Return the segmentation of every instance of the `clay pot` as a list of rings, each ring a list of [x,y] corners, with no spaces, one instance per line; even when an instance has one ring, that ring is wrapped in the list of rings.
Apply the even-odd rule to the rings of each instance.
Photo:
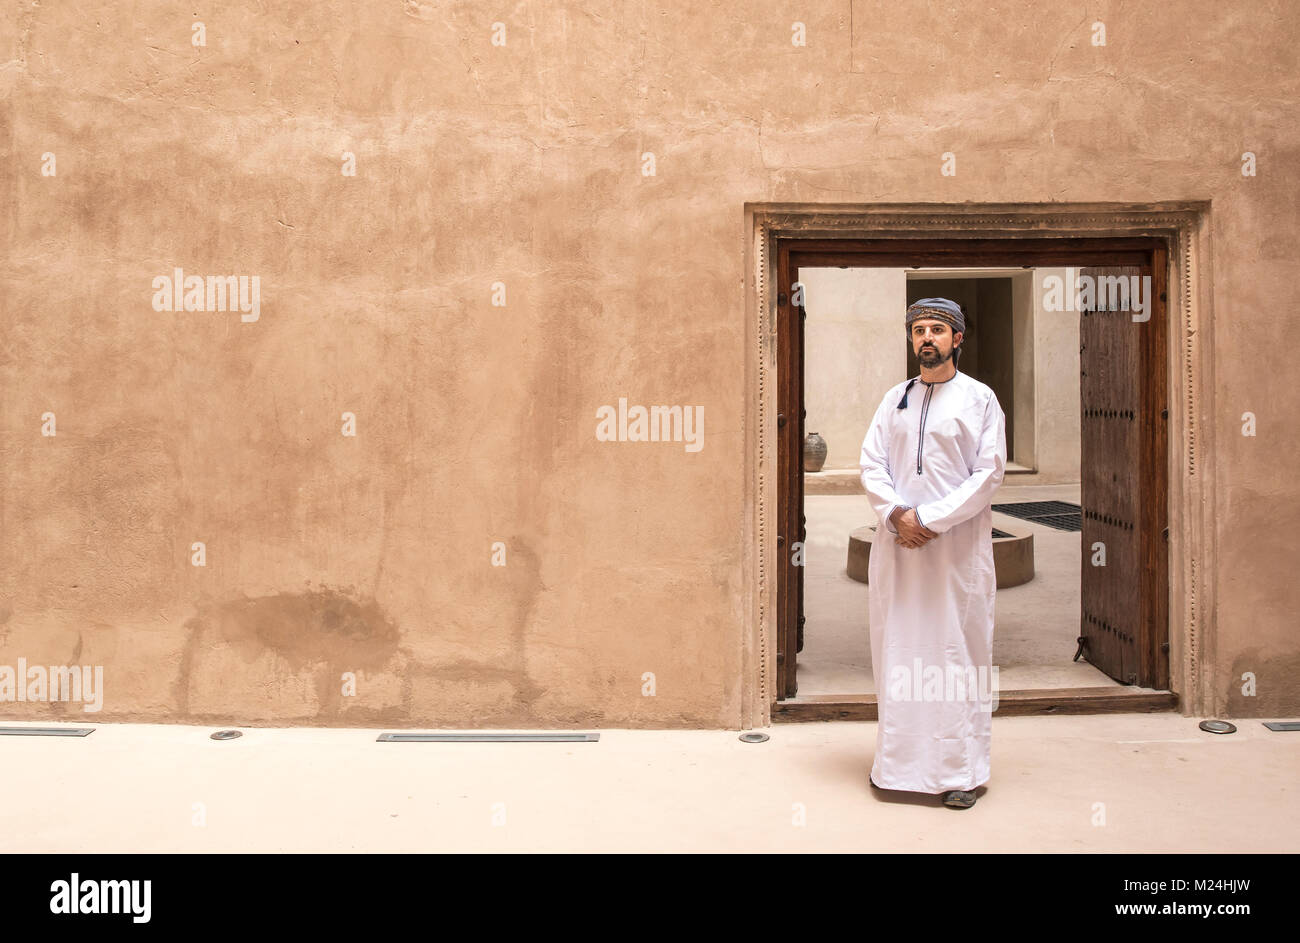
[[[808,472],[819,472],[822,468],[826,459],[828,448],[824,439],[817,433],[813,432],[806,435],[803,450],[803,471]]]

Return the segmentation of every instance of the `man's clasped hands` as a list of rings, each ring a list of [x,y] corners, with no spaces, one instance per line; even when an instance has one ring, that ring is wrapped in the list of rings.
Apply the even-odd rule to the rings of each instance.
[[[897,542],[901,545],[908,548],[918,548],[939,535],[921,524],[914,510],[910,508],[899,507],[890,515],[890,521],[898,531]]]

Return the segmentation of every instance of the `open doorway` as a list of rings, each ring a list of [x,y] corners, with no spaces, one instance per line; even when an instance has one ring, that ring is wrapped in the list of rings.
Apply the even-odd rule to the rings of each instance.
[[[962,304],[969,322],[959,369],[993,388],[1006,415],[1007,473],[994,501],[994,545],[998,574],[994,658],[1004,707],[1057,700],[1063,709],[1123,693],[1138,710],[1177,706],[1169,687],[1166,434],[1167,248],[1158,239],[1022,240],[793,240],[778,251],[779,542],[791,547],[778,571],[778,692],[784,713],[801,704],[874,707],[869,639],[867,565],[876,522],[860,486],[857,457],[871,417],[887,389],[919,372],[902,327],[906,305],[922,297],[943,296]],[[1090,280],[1135,293],[1122,299],[1077,290]],[[848,710],[838,716],[866,717],[873,712]]]

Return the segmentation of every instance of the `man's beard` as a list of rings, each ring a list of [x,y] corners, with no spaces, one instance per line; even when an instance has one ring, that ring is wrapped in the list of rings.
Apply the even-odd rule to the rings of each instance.
[[[951,359],[953,355],[953,350],[949,350],[946,354],[939,354],[938,348],[932,347],[922,347],[918,354],[918,360],[922,366],[929,367],[936,367],[941,365]],[[926,359],[926,355],[932,353],[936,355],[930,359]]]

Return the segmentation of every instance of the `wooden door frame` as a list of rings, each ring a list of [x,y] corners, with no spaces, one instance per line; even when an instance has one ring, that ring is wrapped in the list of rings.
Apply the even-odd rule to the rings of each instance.
[[[777,584],[784,549],[775,546],[779,529],[777,425],[779,382],[776,343],[780,317],[788,312],[789,292],[780,285],[782,249],[788,262],[815,251],[818,264],[854,264],[867,250],[874,265],[1012,264],[1017,266],[1119,264],[1160,249],[1171,263],[1154,269],[1169,274],[1163,377],[1168,408],[1166,473],[1169,499],[1164,510],[1170,523],[1168,615],[1170,658],[1169,695],[1126,695],[1129,707],[1112,691],[1002,692],[1000,713],[1181,708],[1184,714],[1202,713],[1212,693],[1213,585],[1203,576],[1213,568],[1213,483],[1206,464],[1197,460],[1209,451],[1212,437],[1211,327],[1209,293],[1201,274],[1208,258],[1208,203],[1137,204],[1083,204],[829,206],[822,204],[746,204],[746,223],[752,237],[747,253],[753,275],[748,291],[747,454],[749,469],[746,584],[751,590],[750,630],[745,636],[742,728],[765,725],[792,705],[788,700],[776,706]],[[874,698],[823,697],[796,698],[808,708],[799,715],[874,717]]]

